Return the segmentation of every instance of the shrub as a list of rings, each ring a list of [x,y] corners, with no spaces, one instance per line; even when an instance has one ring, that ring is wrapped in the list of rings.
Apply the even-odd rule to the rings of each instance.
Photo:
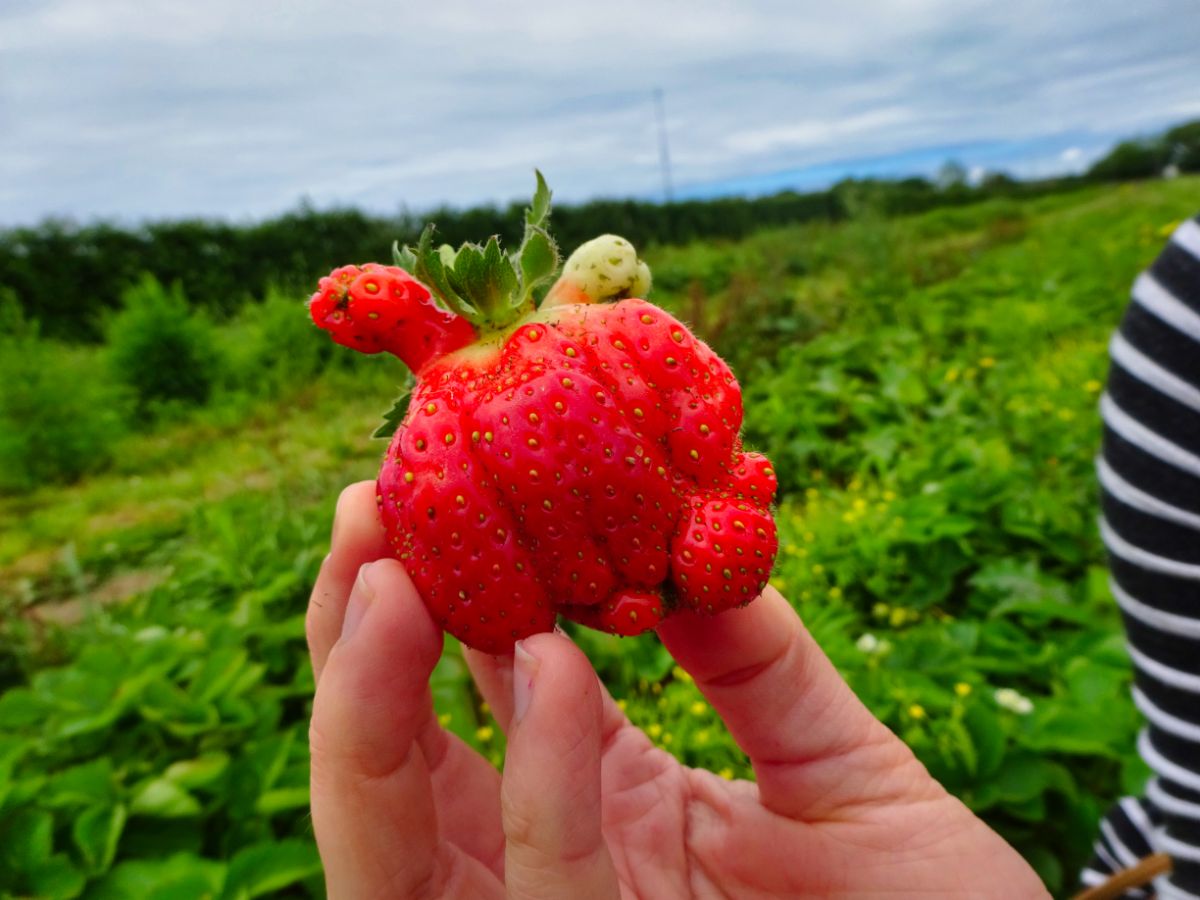
[[[69,482],[104,468],[111,461],[117,441],[125,434],[126,397],[108,378],[94,351],[78,350],[39,339],[36,330],[11,313],[16,307],[0,302],[0,316],[6,323],[0,338],[0,413],[0,491],[23,491],[45,482]]]
[[[262,302],[247,305],[229,327],[228,365],[224,373],[224,388],[257,396],[275,396],[288,387],[297,387],[317,376],[332,363],[340,363],[358,354],[340,353],[338,347],[310,321],[304,310],[304,302],[294,295],[270,288]]]
[[[180,286],[166,288],[150,275],[123,293],[123,309],[109,321],[106,329],[112,366],[119,380],[134,391],[139,415],[150,418],[168,404],[203,405],[208,400],[220,369],[220,359],[212,325],[201,313],[191,311]]]

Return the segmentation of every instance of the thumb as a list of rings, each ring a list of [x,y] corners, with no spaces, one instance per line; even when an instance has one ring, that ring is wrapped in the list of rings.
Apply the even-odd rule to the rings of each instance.
[[[682,613],[664,621],[657,630],[665,646],[696,682],[754,766],[760,799],[770,811],[792,818],[814,819],[831,816],[850,805],[883,803],[933,784],[908,748],[872,715],[860,702],[802,624],[796,612],[773,587],[768,587],[754,603],[716,617]]]
[[[513,688],[514,709],[502,784],[502,819],[506,840],[505,877],[508,897],[517,900],[570,897],[585,900],[608,900],[619,897],[618,879],[601,829],[601,740],[602,700],[598,680],[587,658],[567,638],[554,634],[540,634],[517,643],[514,653]]]

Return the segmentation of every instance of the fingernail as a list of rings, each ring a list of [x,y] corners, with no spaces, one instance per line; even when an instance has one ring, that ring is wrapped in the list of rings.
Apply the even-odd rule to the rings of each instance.
[[[344,617],[342,635],[343,640],[350,639],[377,595],[370,581],[370,571],[373,564],[368,563],[361,566],[357,577],[352,589]]]
[[[519,722],[523,717],[529,706],[532,697],[533,685],[539,666],[538,660],[524,648],[523,641],[517,641],[514,647],[514,668],[513,685],[514,721]]]

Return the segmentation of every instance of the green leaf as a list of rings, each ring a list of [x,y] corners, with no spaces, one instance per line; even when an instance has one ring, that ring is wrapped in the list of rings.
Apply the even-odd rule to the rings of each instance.
[[[1063,869],[1061,863],[1052,850],[1043,846],[1034,845],[1021,848],[1023,854],[1027,860],[1050,891],[1057,895],[1063,886]]]
[[[51,776],[44,792],[44,804],[53,807],[92,805],[99,803],[108,804],[115,799],[115,777],[111,762],[106,756],[96,760],[66,769]]]
[[[163,773],[164,778],[185,789],[209,787],[219,780],[225,773],[230,763],[229,754],[222,752],[215,752],[189,760],[180,761],[169,766]]]
[[[401,392],[394,401],[390,409],[386,412],[380,425],[372,435],[372,438],[390,440],[407,414],[411,398],[412,390],[415,384],[415,379],[410,372],[407,379],[401,387]]]
[[[223,896],[225,900],[246,900],[280,890],[322,872],[322,866],[314,844],[294,839],[248,847],[236,854],[230,862]]]
[[[1129,752],[1123,759],[1120,778],[1121,790],[1125,794],[1140,795],[1145,791],[1147,783],[1154,775],[1153,771],[1141,756],[1135,752]]]
[[[501,251],[498,238],[493,235],[483,249],[483,264],[486,277],[489,307],[504,321],[508,318],[510,309],[520,305],[519,286],[519,278],[513,262]]]
[[[557,246],[545,230],[535,227],[527,228],[525,238],[519,250],[519,264],[521,272],[522,290],[521,301],[528,301],[536,288],[551,280],[556,273],[559,263]]]
[[[1125,735],[1132,712],[1125,707],[1115,709],[1105,716],[1098,716],[1093,708],[1080,708],[1059,703],[1047,708],[1039,706],[1025,724],[1022,744],[1030,749],[1057,753],[1098,756],[1119,760],[1122,747],[1133,734]]]
[[[27,872],[50,859],[53,847],[53,816],[45,810],[26,808],[7,816],[4,824],[0,829],[0,856],[13,870]]]
[[[540,170],[535,169],[536,185],[535,191],[530,207],[526,210],[525,219],[527,225],[536,228],[542,228],[550,213],[552,194]]]
[[[995,711],[978,702],[970,705],[963,715],[963,722],[969,733],[975,750],[977,767],[975,774],[979,777],[988,777],[994,773],[1004,758],[1007,744],[1007,738]]]
[[[5,800],[5,806],[9,808],[15,808],[32,803],[41,797],[48,778],[44,774],[34,771],[24,771],[18,776],[14,776],[8,783],[8,795]],[[4,818],[0,818],[1,823]]]
[[[126,819],[126,809],[122,804],[109,807],[97,806],[84,811],[75,821],[72,827],[72,835],[85,863],[93,874],[98,874],[105,871],[111,866]]]
[[[188,693],[202,702],[210,702],[228,690],[236,681],[248,662],[248,652],[242,647],[224,647],[216,649],[204,659],[201,669],[192,679]]]
[[[80,896],[86,885],[86,876],[71,860],[66,854],[56,854],[28,873],[28,879],[35,895],[46,900],[67,900]]]
[[[255,805],[256,811],[263,815],[270,816],[280,812],[295,809],[307,808],[310,803],[310,789],[306,784],[300,786],[281,788],[266,791],[258,799]]]
[[[133,859],[122,862],[89,889],[88,900],[126,900],[132,896],[149,900],[187,900],[217,896],[225,879],[226,868],[225,864],[187,853],[177,853],[163,859]]]
[[[392,245],[393,260],[395,265],[409,273],[413,274],[416,268],[416,256],[412,250],[407,246],[401,247],[397,241]]]
[[[414,268],[412,274],[430,288],[440,300],[444,302],[451,311],[469,317],[477,312],[454,289],[449,279],[440,248],[436,251],[432,245],[434,227],[431,223],[422,232],[414,256]]]
[[[0,698],[0,730],[15,729],[36,724],[44,720],[49,708],[47,703],[27,688],[13,688],[4,693]]]
[[[447,267],[447,274],[451,284],[459,295],[468,299],[475,308],[485,311],[490,309],[487,293],[487,276],[484,265],[484,258],[481,249],[475,245],[467,243],[461,246],[454,258],[452,266],[444,260]]]
[[[198,815],[202,808],[200,802],[193,796],[177,784],[165,778],[156,778],[146,783],[135,793],[130,805],[131,814],[156,818],[178,818]]]
[[[219,716],[213,706],[170,682],[158,681],[146,687],[139,710],[148,721],[160,724],[173,735],[185,737],[201,734],[213,728],[219,721]]]

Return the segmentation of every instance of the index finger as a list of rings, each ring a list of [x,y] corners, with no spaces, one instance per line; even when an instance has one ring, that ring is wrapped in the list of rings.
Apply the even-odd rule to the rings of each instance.
[[[880,799],[914,760],[907,748],[863,706],[801,623],[798,615],[774,588],[768,587],[760,598],[745,607],[711,617],[684,612],[668,618],[658,628],[659,637],[681,666],[688,671],[753,764],[763,805],[792,818],[812,818],[832,812],[847,804]]]
[[[331,550],[322,565],[312,591],[306,616],[306,631],[315,678],[319,680],[331,650],[341,634],[346,605],[359,570],[364,564],[392,556],[382,527],[376,502],[376,486],[374,481],[362,481],[350,485],[344,489],[338,499],[331,539]]]

